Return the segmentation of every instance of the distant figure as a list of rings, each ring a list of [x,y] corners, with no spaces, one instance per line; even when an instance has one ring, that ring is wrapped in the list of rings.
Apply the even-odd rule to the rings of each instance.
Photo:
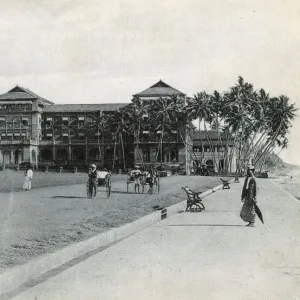
[[[245,226],[248,226],[253,227],[255,223],[255,218],[256,216],[254,204],[257,203],[256,197],[257,195],[257,188],[255,179],[254,174],[255,169],[254,166],[249,166],[247,170],[247,173],[244,184],[241,197],[241,201],[244,202],[242,209],[240,213],[240,217],[246,222],[250,222]]]
[[[147,171],[143,174],[145,174],[145,182],[149,184],[149,188],[148,193],[151,194],[153,193],[153,188],[154,182],[156,178],[156,172],[154,168],[152,167],[150,167],[149,172]]]
[[[88,175],[89,181],[89,190],[90,198],[92,198],[94,190],[95,191],[96,191],[98,182],[98,176],[96,168],[97,168],[96,165],[92,164]]]
[[[26,189],[24,190],[29,191],[31,188],[31,182],[33,177],[33,173],[31,165],[28,165],[28,166],[25,172],[25,175],[23,183],[23,189]]]

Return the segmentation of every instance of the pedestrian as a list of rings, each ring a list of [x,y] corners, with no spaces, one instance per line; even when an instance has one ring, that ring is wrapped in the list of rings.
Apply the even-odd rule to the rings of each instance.
[[[33,171],[31,165],[28,165],[26,170],[25,172],[25,176],[23,182],[23,189],[26,189],[24,190],[29,191],[31,188],[31,183],[33,175]]]
[[[257,197],[257,188],[256,181],[254,176],[254,172],[255,170],[254,166],[248,166],[247,173],[244,184],[241,197],[241,201],[244,203],[240,213],[240,217],[246,222],[250,222],[245,226],[248,226],[253,227],[255,223],[255,219],[256,215],[255,210],[255,205],[257,202],[256,195]]]
[[[89,196],[90,198],[94,198],[96,195],[97,190],[98,180],[97,168],[95,164],[92,164],[90,168],[88,176],[89,184]]]

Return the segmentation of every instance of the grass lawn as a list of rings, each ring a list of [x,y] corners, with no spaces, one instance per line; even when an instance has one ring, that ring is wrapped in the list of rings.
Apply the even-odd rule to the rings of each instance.
[[[181,187],[186,186],[199,191],[204,191],[222,183],[218,177],[183,176],[174,176],[166,178],[161,178],[161,191],[159,195],[135,194],[132,186],[129,186],[129,193],[127,193],[126,176],[122,175],[112,175],[112,194],[108,200],[104,189],[99,187],[97,197],[91,200],[86,197],[85,185],[87,174],[79,173],[75,174],[69,173],[62,174],[34,172],[33,189],[28,192],[24,191],[14,192],[21,189],[23,172],[5,171],[0,174],[1,178],[0,182],[2,191],[7,193],[0,193],[0,219],[2,226],[2,231],[0,237],[0,272],[13,266],[25,263],[31,259],[46,253],[52,252],[79,241],[84,240],[97,234],[136,220],[152,212],[154,204],[166,207],[186,199]]]
[[[35,188],[66,185],[77,184],[86,182],[87,178],[87,174],[79,172],[77,173],[61,173],[63,174],[52,172],[47,173],[43,172],[34,172],[32,183],[32,186]],[[3,171],[0,171],[0,192],[20,191],[22,188],[24,176],[25,171],[20,171],[7,170]]]

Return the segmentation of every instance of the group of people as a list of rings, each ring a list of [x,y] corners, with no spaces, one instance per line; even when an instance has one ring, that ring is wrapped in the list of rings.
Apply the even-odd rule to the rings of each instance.
[[[153,186],[156,178],[157,176],[157,172],[153,166],[149,166],[148,168],[143,166],[141,167],[137,165],[136,165],[134,169],[130,171],[130,180],[135,182],[136,184],[140,184],[141,179],[142,175],[145,179],[145,183],[148,184],[149,184],[149,189],[148,193],[151,194],[153,190]]]

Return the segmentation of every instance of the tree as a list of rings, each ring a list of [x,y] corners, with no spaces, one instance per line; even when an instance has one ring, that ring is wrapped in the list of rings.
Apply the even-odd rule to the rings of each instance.
[[[160,134],[159,142],[158,145],[158,149],[155,161],[156,164],[158,156],[160,152],[160,161],[162,165],[163,159],[163,145],[165,130],[168,134],[171,128],[171,124],[174,123],[174,119],[176,119],[176,112],[177,108],[174,99],[164,98],[161,97],[157,100],[153,100],[150,105],[149,111],[151,112],[151,124],[152,130]]]
[[[123,135],[127,133],[126,113],[125,109],[121,109],[121,110],[113,112],[109,115],[108,116],[108,121],[111,127],[111,129],[115,134],[116,137],[114,149],[113,167],[114,169],[115,161],[116,149],[117,141],[120,141],[122,150],[123,166],[125,170],[126,168],[125,153]]]
[[[94,137],[96,133],[97,135],[97,142],[99,154],[99,161],[101,168],[103,165],[103,153],[101,147],[101,145],[103,141],[103,135],[102,135],[104,131],[108,130],[109,127],[108,122],[108,116],[106,115],[101,115],[97,117],[97,118],[90,122],[85,125],[85,132],[86,136],[92,136]]]
[[[124,119],[126,127],[126,131],[130,134],[133,134],[134,138],[134,142],[136,143],[136,151],[139,151],[140,138],[141,130],[142,130],[144,126],[143,117],[144,115],[147,111],[148,105],[145,105],[144,101],[143,101],[139,98],[133,98],[132,103],[127,106],[127,107],[123,109]]]

